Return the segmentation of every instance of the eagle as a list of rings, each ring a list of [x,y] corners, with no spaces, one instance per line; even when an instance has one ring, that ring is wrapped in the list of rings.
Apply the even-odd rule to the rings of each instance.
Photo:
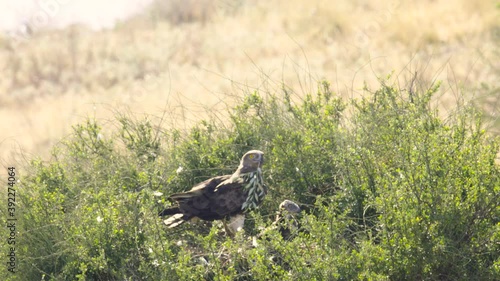
[[[293,239],[297,233],[300,227],[297,216],[301,211],[301,209],[298,204],[293,201],[289,200],[284,200],[279,206],[275,219],[272,224],[268,227],[263,229],[257,236],[252,237],[252,246],[255,247],[259,246],[258,240],[267,237],[267,234],[270,230],[277,229],[280,234],[285,241]]]
[[[264,162],[264,152],[257,150],[251,150],[244,154],[236,171],[231,175],[216,176],[197,184],[189,191],[170,195],[169,200],[177,203],[175,206],[169,207],[159,212],[159,216],[171,216],[163,221],[170,229],[194,218],[198,218],[207,221],[222,220],[227,230],[226,222],[228,219],[230,229],[233,233],[240,230],[243,226],[246,212],[250,210],[258,207],[267,193],[267,186],[263,183],[262,166]]]
[[[290,200],[284,200],[279,206],[279,210],[277,213],[275,221],[273,223],[274,226],[277,226],[280,233],[284,240],[290,240],[298,229],[299,225],[296,215],[302,211],[298,204]]]

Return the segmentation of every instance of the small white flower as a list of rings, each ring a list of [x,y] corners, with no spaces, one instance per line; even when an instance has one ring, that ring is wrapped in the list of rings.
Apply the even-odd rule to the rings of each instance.
[[[152,263],[154,267],[155,265],[155,267],[159,266],[158,260],[155,259]]]
[[[296,172],[300,172],[300,171],[298,167],[295,167]]]
[[[153,253],[153,252],[152,248],[148,248],[149,253]]]
[[[252,245],[253,247],[257,247],[259,244],[256,237],[254,235],[252,238]]]
[[[103,218],[99,216],[97,218],[97,222],[99,223],[103,221]]]
[[[183,171],[183,167],[181,166],[180,165],[176,171],[177,174],[179,174]]]

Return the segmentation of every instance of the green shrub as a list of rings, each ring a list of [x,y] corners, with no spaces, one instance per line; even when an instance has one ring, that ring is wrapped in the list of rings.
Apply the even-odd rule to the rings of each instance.
[[[499,144],[483,130],[480,115],[470,107],[441,120],[431,101],[438,85],[422,93],[406,92],[384,84],[375,92],[367,92],[363,100],[343,101],[331,91],[327,82],[319,83],[318,92],[306,95],[299,103],[285,88],[281,94],[253,92],[247,95],[230,113],[230,118],[223,124],[215,119],[202,121],[187,132],[161,128],[150,119],[138,120],[125,116],[117,117],[118,132],[106,132],[93,119],[74,128],[74,133],[55,148],[51,162],[34,160],[19,184],[19,221],[18,274],[2,273],[2,280],[360,280],[500,280],[500,171],[495,159]],[[202,222],[182,225],[176,229],[166,229],[156,214],[165,205],[168,194],[188,189],[193,185],[214,175],[233,173],[241,156],[248,149],[259,149],[265,151],[264,175],[271,190],[260,209],[249,214],[244,231],[232,239],[223,235],[220,224]],[[270,226],[279,203],[283,198],[300,202],[304,210],[299,219],[301,225],[293,240],[284,240],[276,229],[268,229],[256,246],[252,246],[251,236]]]

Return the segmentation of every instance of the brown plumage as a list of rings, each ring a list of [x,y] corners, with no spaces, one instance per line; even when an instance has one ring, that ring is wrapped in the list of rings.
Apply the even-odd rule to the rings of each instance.
[[[172,215],[163,222],[170,228],[175,227],[193,218],[198,218],[209,221],[239,218],[239,222],[232,229],[234,232],[242,227],[242,223],[241,218],[247,210],[255,208],[262,202],[263,198],[267,192],[267,188],[263,182],[261,167],[264,160],[263,152],[258,150],[252,150],[244,154],[238,168],[232,175],[224,175],[211,178],[196,185],[189,191],[171,195],[169,199],[177,203],[176,206],[167,208],[159,213],[160,216]]]

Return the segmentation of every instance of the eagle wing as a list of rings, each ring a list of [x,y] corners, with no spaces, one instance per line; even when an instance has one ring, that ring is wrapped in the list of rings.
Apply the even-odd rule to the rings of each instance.
[[[229,179],[231,175],[222,175],[224,176],[219,176],[211,178],[199,183],[193,187],[189,191],[173,194],[168,198],[173,199],[186,197],[190,197],[187,195],[192,195],[199,194],[205,192],[213,192],[218,185],[223,182]]]
[[[219,215],[223,217],[231,216],[242,212],[242,206],[246,200],[247,194],[243,187],[243,182],[239,180],[233,182],[228,179],[217,186],[212,199],[212,203],[211,210]]]
[[[231,181],[230,179],[231,175],[226,175],[209,179],[195,186],[189,191],[171,195],[169,199],[176,201],[180,212],[187,219],[194,217],[209,221],[222,219],[241,212],[242,206],[246,199],[246,195],[241,180]]]

